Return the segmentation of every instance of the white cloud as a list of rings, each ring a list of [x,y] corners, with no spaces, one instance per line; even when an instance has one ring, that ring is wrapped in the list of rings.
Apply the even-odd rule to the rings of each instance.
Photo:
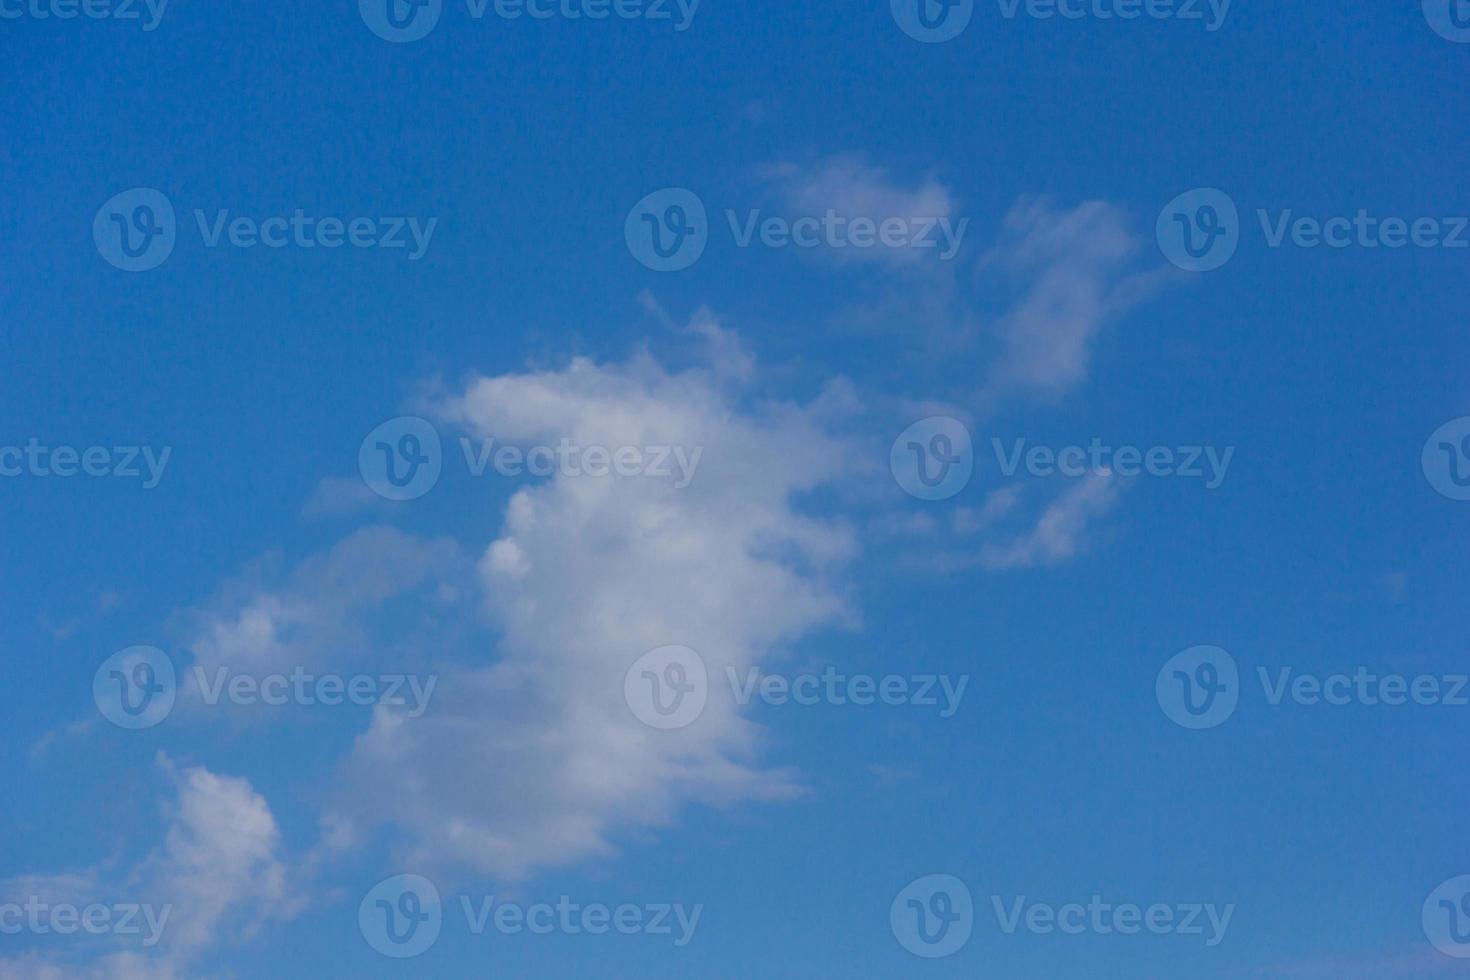
[[[1013,510],[1018,503],[1022,494],[1022,485],[1014,484],[993,491],[988,494],[983,505],[979,508],[958,507],[953,511],[952,521],[954,529],[959,534],[972,534],[987,530]]]
[[[326,477],[319,482],[303,505],[302,511],[303,517],[314,518],[338,516],[365,510],[385,509],[389,506],[388,501],[374,493],[361,479],[337,477]]]
[[[1165,271],[1132,272],[1141,244],[1129,229],[1127,214],[1115,205],[1100,201],[1087,202],[1070,211],[1057,209],[1044,202],[1033,200],[1016,204],[1004,222],[1006,237],[981,263],[998,267],[1025,285],[1022,294],[994,325],[1002,347],[992,373],[995,383],[1055,395],[1070,389],[1085,378],[1098,332],[1173,277]]]
[[[910,222],[913,231],[936,243],[935,247],[895,246],[865,248],[847,247],[818,249],[823,255],[846,261],[876,261],[903,268],[943,253],[953,256],[948,244],[960,245],[953,237],[963,238],[964,228],[954,213],[954,202],[948,188],[930,176],[912,186],[899,185],[884,168],[869,165],[856,155],[838,155],[808,166],[786,162],[761,168],[759,176],[776,191],[789,219],[804,217],[824,218],[829,210],[848,222],[861,217],[880,224],[886,219],[895,218]],[[948,241],[944,236],[945,229],[952,235]],[[944,221],[946,229],[934,225]]]
[[[206,607],[184,616],[185,646],[209,678],[220,667],[256,675],[326,664],[337,670],[364,664],[388,655],[375,625],[394,601],[429,597],[428,609],[417,609],[421,630],[430,631],[436,606],[453,606],[455,578],[469,573],[468,564],[452,539],[423,540],[390,527],[371,526],[355,531],[326,552],[304,560],[279,586],[260,583],[269,573],[258,569],[244,581],[227,586]],[[181,705],[196,711],[202,703],[193,668],[181,677]],[[410,650],[389,666],[400,671],[421,658],[422,644],[409,643]]]
[[[1029,532],[1005,544],[986,544],[981,553],[981,564],[988,569],[997,570],[1055,564],[1074,557],[1080,548],[1090,520],[1111,510],[1120,495],[1122,484],[1111,472],[1103,470],[1089,474],[1064,492],[1049,505]]]
[[[62,875],[27,876],[0,881],[0,901],[26,902],[32,895],[49,904],[70,903],[74,905],[132,903],[151,906],[161,927],[156,946],[94,953],[74,947],[65,954],[34,952],[0,959],[0,980],[167,980],[197,973],[191,966],[217,942],[251,935],[265,920],[289,918],[300,909],[300,900],[289,881],[279,831],[266,801],[244,779],[221,776],[197,766],[180,770],[162,756],[159,762],[175,792],[162,842],[146,858],[124,873],[103,867]],[[122,936],[120,942],[138,948],[141,944]],[[146,916],[138,917],[139,925],[147,932]]]
[[[637,720],[623,701],[623,674],[643,652],[674,643],[697,649],[717,678],[727,664],[742,669],[768,659],[814,630],[852,620],[837,579],[854,550],[853,535],[841,525],[801,515],[792,497],[840,479],[849,469],[848,447],[825,427],[824,416],[849,397],[834,395],[809,408],[781,403],[747,408],[725,385],[731,378],[699,370],[670,375],[647,357],[616,367],[575,359],[566,370],[475,379],[441,407],[444,415],[480,436],[520,443],[703,447],[703,462],[694,483],[681,491],[660,479],[558,477],[514,494],[498,538],[487,546],[479,567],[489,612],[502,634],[497,661],[444,676],[433,712],[415,720],[380,712],[354,749],[340,809],[360,825],[391,824],[407,835],[409,857],[423,865],[458,865],[508,877],[613,851],[618,836],[668,823],[688,804],[783,798],[800,790],[793,773],[760,767],[759,733],[716,684],[701,719],[682,731],[654,731]]]

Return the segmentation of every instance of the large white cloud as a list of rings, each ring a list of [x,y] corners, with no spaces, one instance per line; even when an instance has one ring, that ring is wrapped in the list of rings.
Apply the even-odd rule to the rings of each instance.
[[[443,677],[434,710],[418,720],[380,712],[350,758],[343,814],[361,824],[390,823],[406,834],[411,858],[428,865],[458,865],[509,877],[611,851],[620,835],[671,821],[685,804],[780,798],[799,791],[792,773],[759,765],[759,731],[740,715],[725,686],[716,682],[700,720],[680,731],[656,731],[637,720],[623,699],[623,674],[649,649],[680,643],[700,653],[714,678],[762,662],[816,629],[849,621],[853,614],[839,584],[842,566],[855,553],[852,535],[843,525],[803,515],[794,500],[849,473],[849,449],[824,424],[840,394],[806,407],[789,404],[744,405],[728,384],[745,372],[690,371],[672,374],[642,357],[622,366],[575,360],[565,370],[474,379],[441,406],[445,418],[498,442],[680,448],[703,451],[694,481],[678,490],[669,478],[560,476],[519,490],[510,501],[501,531],[480,562],[486,605],[502,636],[480,665]]]

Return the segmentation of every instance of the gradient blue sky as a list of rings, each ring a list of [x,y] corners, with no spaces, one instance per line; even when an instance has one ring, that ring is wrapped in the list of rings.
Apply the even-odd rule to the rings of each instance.
[[[0,444],[172,446],[166,479],[153,491],[117,479],[0,478],[3,526],[0,901],[42,876],[74,875],[119,901],[162,880],[180,906],[223,895],[197,941],[137,975],[195,977],[1434,977],[1470,974],[1426,941],[1419,909],[1439,883],[1470,871],[1463,742],[1468,707],[1268,706],[1254,672],[1464,673],[1468,504],[1434,492],[1419,463],[1429,433],[1470,411],[1470,249],[1268,248],[1255,212],[1415,218],[1466,215],[1470,48],[1433,32],[1417,0],[1234,5],[1220,31],[1177,20],[1009,20],[984,1],[957,39],[923,45],[899,30],[885,0],[842,4],[705,1],[686,32],[666,22],[473,19],[451,0],[432,34],[409,45],[380,41],[349,1],[284,7],[175,0],[155,31],[104,19],[1,21],[0,193]],[[349,773],[371,713],[358,707],[286,713],[255,721],[179,711],[156,729],[131,733],[102,722],[91,699],[93,671],[117,649],[152,643],[188,664],[214,629],[265,595],[337,618],[302,643],[320,671],[430,670],[453,675],[508,660],[547,667],[537,692],[554,703],[585,685],[536,618],[493,612],[495,584],[476,563],[505,531],[511,494],[528,488],[573,521],[539,559],[568,565],[515,593],[582,625],[647,580],[628,616],[656,617],[684,600],[658,587],[677,578],[724,615],[690,632],[741,637],[743,656],[768,668],[969,675],[964,705],[952,719],[912,706],[755,706],[742,712],[751,770],[803,786],[792,799],[721,783],[724,806],[663,782],[666,753],[616,754],[606,780],[659,785],[657,813],[562,798],[513,805],[546,759],[513,758],[462,777],[495,800],[490,829],[554,848],[559,807],[597,815],[607,845],[516,868],[447,854],[449,804],[414,798],[413,763]],[[827,598],[750,595],[714,552],[643,568],[597,534],[622,496],[580,513],[533,480],[469,479],[452,443],[472,423],[496,430],[530,391],[576,389],[575,356],[607,390],[577,425],[626,397],[652,413],[711,398],[681,432],[728,426],[743,456],[710,435],[699,518],[752,548],[760,585],[782,573]],[[403,871],[433,876],[446,896],[704,905],[695,941],[681,950],[654,936],[471,936],[453,924],[421,960],[380,958],[358,934],[357,901],[379,880]],[[909,207],[918,199],[970,224],[951,263],[734,246],[723,211]],[[1068,478],[1006,479],[989,450],[991,436],[1034,443],[1236,447],[1226,481],[1116,477],[1090,508]],[[1236,904],[1228,938],[1214,949],[1186,937],[1003,935],[989,896],[1084,902],[1095,893],[1113,902]],[[428,253],[206,248],[193,228],[193,208],[239,214],[438,217]],[[398,506],[362,500],[357,448],[379,422],[406,413],[434,415],[450,449],[433,493]],[[264,809],[266,852],[189,890],[169,850],[194,790]],[[908,498],[888,473],[889,445],[909,423],[940,413],[964,420],[977,442],[975,477],[954,499]],[[1246,680],[1240,710],[1219,729],[1186,732],[1160,710],[1154,677],[1173,654],[1201,643],[1226,648]],[[1153,228],[1166,202],[1197,186],[1224,189],[1242,214],[1240,251],[1222,270],[1186,275],[1160,255]],[[699,194],[712,216],[710,247],[692,268],[664,275],[640,266],[623,241],[627,211],[646,194],[673,185]],[[911,880],[938,872],[964,879],[979,910],[970,943],[945,959],[914,958],[889,931],[889,903]],[[114,193],[156,187],[179,211],[179,243],[161,268],[131,275],[105,263],[92,243],[92,217]],[[0,976],[109,977],[111,945],[0,935]],[[454,407],[486,377],[511,393],[481,417]],[[616,656],[659,645],[614,634],[579,638]],[[1008,486],[1019,499],[993,526],[979,515]],[[496,719],[471,701],[472,737],[497,738]],[[347,797],[362,823],[352,835],[332,823]],[[429,740],[427,757],[480,755]],[[518,719],[554,742],[559,721]],[[693,760],[717,770],[729,746]]]

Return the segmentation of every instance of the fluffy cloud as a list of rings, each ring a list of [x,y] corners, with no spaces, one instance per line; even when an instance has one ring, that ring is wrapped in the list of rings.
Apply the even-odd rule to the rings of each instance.
[[[618,835],[668,823],[688,804],[785,798],[800,788],[793,773],[759,765],[759,733],[717,683],[698,722],[680,731],[656,731],[639,722],[623,699],[623,676],[639,655],[677,643],[698,650],[713,677],[765,661],[813,630],[851,621],[839,574],[855,550],[852,535],[843,525],[802,515],[793,498],[837,481],[849,470],[848,447],[823,424],[839,395],[805,407],[788,404],[744,406],[719,373],[696,370],[672,375],[647,358],[614,367],[577,359],[562,371],[474,379],[440,407],[445,419],[505,443],[554,443],[563,438],[582,446],[676,446],[703,450],[696,479],[683,490],[655,477],[556,477],[517,491],[479,565],[487,609],[502,638],[493,656],[443,679],[434,710],[418,720],[380,712],[348,762],[342,817],[364,825],[390,824],[406,834],[411,858],[428,865],[458,865],[508,877],[612,851]]]
[[[155,946],[106,952],[99,956],[76,959],[38,952],[0,959],[0,980],[166,980],[198,973],[191,967],[212,945],[226,937],[248,937],[267,920],[289,918],[301,905],[289,882],[279,831],[266,801],[244,779],[221,776],[199,767],[179,769],[165,758],[159,761],[176,794],[167,812],[164,840],[135,867],[117,875],[102,867],[64,875],[20,877],[0,882],[0,901],[25,903],[32,895],[49,904],[68,903],[79,906],[125,902],[152,906],[163,927]]]

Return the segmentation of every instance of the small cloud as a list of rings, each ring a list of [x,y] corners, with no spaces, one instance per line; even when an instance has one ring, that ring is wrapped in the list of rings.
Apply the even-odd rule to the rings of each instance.
[[[987,545],[981,553],[981,563],[986,569],[999,570],[1057,564],[1077,555],[1090,520],[1109,511],[1117,501],[1122,483],[1109,471],[1103,470],[1090,475],[1066,491],[1048,506],[1031,531],[1005,545]]]
[[[870,522],[869,527],[875,533],[896,537],[925,536],[933,534],[938,528],[938,521],[928,513],[920,511],[907,512],[897,511],[879,515]]]
[[[986,530],[1014,509],[1022,494],[1022,485],[1015,484],[994,491],[988,495],[983,505],[979,509],[960,507],[955,510],[952,517],[954,530],[961,534],[973,534]]]
[[[1407,574],[1401,571],[1397,571],[1384,574],[1378,578],[1378,583],[1386,598],[1395,604],[1402,603],[1406,598],[1409,582]]]
[[[339,516],[386,505],[384,499],[376,494],[361,480],[337,477],[327,477],[319,482],[303,506],[302,515],[309,519]]]
[[[868,165],[855,155],[839,155],[809,167],[785,162],[761,168],[759,175],[775,191],[792,216],[825,219],[830,213],[837,221],[834,227],[841,228],[860,218],[880,226],[891,218],[903,221],[909,232],[901,244],[876,247],[837,247],[829,243],[817,251],[838,261],[879,262],[899,266],[912,266],[927,257],[951,257],[961,244],[968,219],[953,221],[954,205],[949,189],[931,177],[909,187],[899,185],[884,168]]]
[[[1096,336],[1108,324],[1175,278],[1171,270],[1133,271],[1141,244],[1129,229],[1126,212],[1107,202],[1091,200],[1071,210],[1059,210],[1040,200],[1021,201],[1009,212],[1004,225],[1007,238],[983,258],[982,267],[994,266],[1027,284],[1024,292],[994,326],[1001,343],[1000,357],[993,370],[993,382],[999,386],[1025,388],[1055,396],[1085,379]]]
[[[866,766],[873,778],[878,789],[888,789],[917,777],[912,769],[877,763]]]
[[[140,919],[139,926],[157,931],[142,949],[120,951],[110,947],[87,959],[62,959],[36,953],[0,958],[0,980],[142,980],[169,980],[199,974],[192,967],[211,946],[230,937],[249,937],[267,921],[294,917],[304,906],[299,893],[290,886],[291,864],[285,859],[278,825],[267,803],[245,779],[218,775],[201,767],[179,768],[161,754],[158,764],[174,790],[165,812],[167,823],[161,840],[147,857],[125,872],[104,865],[66,873],[21,876],[0,881],[0,900],[23,901],[35,895],[48,902],[85,906],[125,894],[159,916]]]

